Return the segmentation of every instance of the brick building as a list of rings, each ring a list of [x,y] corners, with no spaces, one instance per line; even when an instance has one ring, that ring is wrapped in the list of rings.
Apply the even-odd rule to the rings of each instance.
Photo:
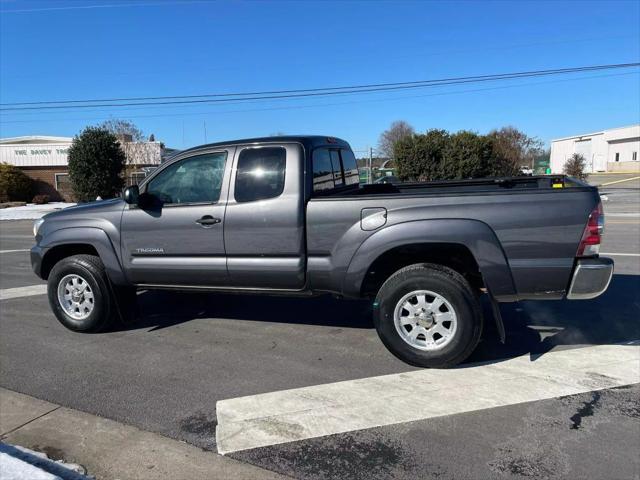
[[[73,139],[69,137],[39,136],[23,136],[0,139],[0,162],[8,163],[18,167],[34,180],[35,186],[35,194],[48,194],[52,201],[72,199],[68,173],[68,151]],[[160,142],[132,142],[122,141],[123,149],[127,155],[127,176],[135,178],[144,177],[148,168],[161,164],[162,150]]]

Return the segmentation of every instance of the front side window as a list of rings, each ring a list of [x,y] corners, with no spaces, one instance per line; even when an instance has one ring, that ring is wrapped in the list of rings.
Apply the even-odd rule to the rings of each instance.
[[[265,147],[243,149],[239,156],[236,176],[234,197],[237,202],[249,202],[277,197],[283,192],[285,180],[286,150],[281,147]]]
[[[342,149],[341,154],[345,180],[345,185],[351,185],[359,183],[359,173],[356,159],[353,153],[350,149]]]
[[[149,182],[146,192],[154,196],[166,204],[215,203],[219,200],[226,160],[226,152],[220,152],[195,156],[176,162],[163,170]]]

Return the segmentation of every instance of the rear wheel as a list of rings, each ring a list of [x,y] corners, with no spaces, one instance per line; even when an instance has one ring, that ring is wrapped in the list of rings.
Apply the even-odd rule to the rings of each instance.
[[[482,315],[479,303],[474,292],[462,275],[448,268],[433,264],[417,264],[403,268],[392,275],[381,287],[376,298],[377,310],[374,310],[374,322],[378,333],[385,346],[396,356],[409,364],[422,367],[439,368],[453,366],[465,360],[476,347],[482,332]]]
[[[108,280],[102,263],[98,257],[91,255],[75,255],[60,260],[51,270],[48,280],[48,296],[51,307],[58,320],[66,327],[73,331],[86,332],[96,332],[106,328],[112,323],[113,302]]]

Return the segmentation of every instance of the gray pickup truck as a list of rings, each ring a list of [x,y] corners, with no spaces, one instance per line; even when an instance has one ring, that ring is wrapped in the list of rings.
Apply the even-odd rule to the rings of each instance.
[[[309,295],[328,292],[341,297],[372,299],[375,326],[384,344],[399,358],[415,366],[442,367],[461,363],[475,348],[484,330],[480,296],[486,294],[490,299],[500,336],[505,337],[498,303],[522,300],[591,299],[605,291],[613,274],[613,260],[598,256],[604,220],[598,189],[564,176],[524,177],[419,183],[360,185],[356,159],[347,142],[336,138],[317,136],[283,136],[210,144],[184,151],[152,173],[140,186],[127,187],[122,198],[89,203],[46,215],[33,226],[36,244],[30,252],[34,273],[48,281],[49,302],[60,323],[75,331],[97,331],[108,327],[115,320],[129,320],[137,289],[190,289],[288,295]]]

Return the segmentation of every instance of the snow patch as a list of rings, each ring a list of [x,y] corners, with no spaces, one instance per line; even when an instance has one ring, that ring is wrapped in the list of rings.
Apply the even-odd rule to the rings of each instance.
[[[53,202],[41,205],[35,204],[27,204],[26,206],[3,208],[5,209],[0,209],[0,220],[9,220],[38,219],[48,213],[65,208],[76,205],[75,203],[61,202]]]
[[[54,461],[48,458],[46,454],[38,452],[22,447],[0,443],[0,480],[93,480],[94,477],[84,475],[85,470],[82,466],[73,464],[68,464],[61,461]]]

